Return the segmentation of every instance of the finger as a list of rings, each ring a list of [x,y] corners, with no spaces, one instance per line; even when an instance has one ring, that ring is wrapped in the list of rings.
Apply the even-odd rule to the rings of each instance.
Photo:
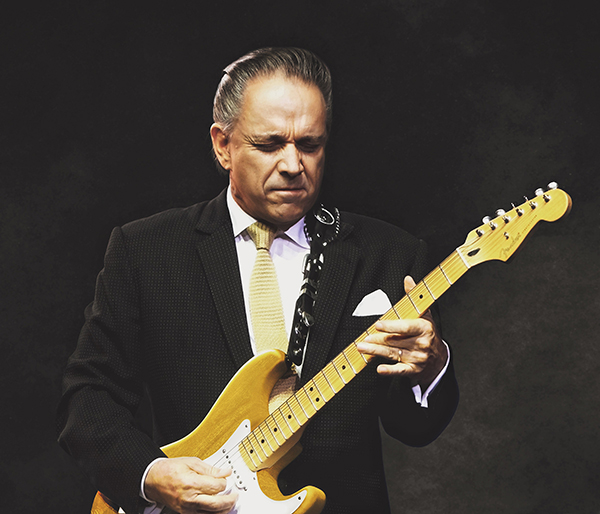
[[[207,463],[196,457],[191,457],[187,463],[189,467],[199,474],[206,476],[211,476],[217,478],[224,478],[230,475],[232,471],[230,468],[219,468],[211,465]]]
[[[412,367],[406,364],[402,363],[392,364],[381,364],[377,366],[377,372],[382,375],[407,375],[415,372]]]
[[[236,493],[225,495],[199,495],[194,502],[194,505],[188,506],[194,508],[193,512],[208,513],[225,513],[230,512],[235,505],[238,497]]]
[[[432,333],[433,327],[432,321],[428,318],[389,320],[380,320],[375,324],[375,328],[379,333],[391,334],[400,337],[406,337],[419,336]],[[373,336],[377,337],[379,334],[375,333],[368,336],[366,340]]]
[[[227,482],[226,478],[221,478],[204,475],[205,476],[198,476],[196,482],[195,487],[198,492],[199,493],[211,495],[219,495],[223,496],[223,493],[228,493],[227,487]]]
[[[410,292],[416,285],[416,284],[413,278],[409,275],[407,275],[404,279],[404,288],[406,293]]]
[[[381,344],[377,344],[366,342],[361,342],[356,345],[358,350],[362,353],[385,358],[397,362],[401,362],[403,350],[397,346],[393,346]]]

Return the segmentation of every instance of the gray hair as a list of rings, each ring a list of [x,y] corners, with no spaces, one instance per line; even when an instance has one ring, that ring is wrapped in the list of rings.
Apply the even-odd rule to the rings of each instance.
[[[286,47],[282,48],[264,48],[253,51],[236,60],[224,69],[224,74],[218,86],[213,105],[213,121],[219,124],[226,135],[230,135],[240,114],[247,84],[254,78],[267,76],[277,73],[282,73],[288,77],[293,77],[318,87],[322,94],[326,105],[326,128],[329,133],[332,119],[332,83],[330,71],[323,61],[312,52],[299,48]]]

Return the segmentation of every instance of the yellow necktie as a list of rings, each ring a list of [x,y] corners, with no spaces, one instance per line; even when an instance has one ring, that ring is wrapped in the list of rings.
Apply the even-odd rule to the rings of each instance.
[[[250,281],[250,311],[257,353],[272,349],[279,349],[287,353],[288,340],[286,334],[280,291],[275,268],[269,252],[276,230],[258,221],[246,229],[255,244],[257,249],[257,254]]]
[[[257,353],[272,349],[279,349],[287,353],[288,340],[286,334],[281,296],[275,268],[269,252],[276,231],[263,223],[257,222],[246,229],[257,248],[257,254],[250,281],[250,311]],[[269,412],[271,413],[287,400],[296,388],[298,377],[295,373],[288,373],[277,382],[272,390],[269,402]]]

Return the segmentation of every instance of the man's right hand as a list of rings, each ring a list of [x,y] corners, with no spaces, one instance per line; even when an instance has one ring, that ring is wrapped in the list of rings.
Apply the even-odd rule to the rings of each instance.
[[[151,500],[164,505],[181,514],[196,513],[213,513],[224,514],[230,512],[234,506],[237,499],[237,493],[221,494],[226,488],[226,477],[231,474],[231,470],[223,470],[209,465],[196,457],[181,457],[158,460],[154,463],[147,474],[144,486],[146,497]]]

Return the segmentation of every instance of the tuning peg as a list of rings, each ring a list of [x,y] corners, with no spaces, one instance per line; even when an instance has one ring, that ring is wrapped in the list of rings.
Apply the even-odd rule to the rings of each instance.
[[[498,209],[497,211],[496,209],[496,215],[499,216],[503,216],[506,212],[502,209]]]
[[[536,189],[534,194],[536,195],[534,196],[541,196],[544,192],[545,191],[541,188],[537,188],[539,189]]]
[[[558,183],[553,181],[548,184],[548,188],[549,190],[553,190],[558,188]]]
[[[482,220],[484,224],[489,224],[489,225],[493,231],[494,230],[497,228],[496,224],[493,223],[490,216],[485,216]]]

